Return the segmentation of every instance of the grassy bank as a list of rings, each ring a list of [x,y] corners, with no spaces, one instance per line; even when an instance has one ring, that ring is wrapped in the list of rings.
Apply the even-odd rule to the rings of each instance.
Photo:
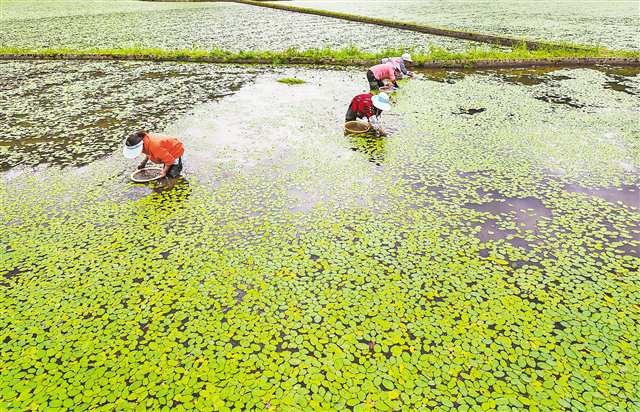
[[[227,63],[310,64],[365,65],[374,64],[384,57],[398,55],[405,51],[400,49],[391,49],[378,52],[367,52],[354,47],[339,49],[310,49],[306,50],[290,49],[282,51],[264,51],[254,50],[238,52],[220,49],[204,50],[193,49],[175,50],[167,50],[151,48],[85,49],[52,48],[35,50],[23,48],[10,48],[0,48],[0,59],[22,58],[97,59],[104,58],[134,60],[160,60]],[[586,62],[592,60],[598,64],[600,59],[628,59],[632,62],[640,59],[640,51],[613,51],[602,48],[587,48],[581,49],[553,47],[545,47],[531,50],[523,43],[509,50],[486,47],[471,48],[463,52],[453,52],[433,46],[428,52],[416,52],[412,54],[416,66],[430,67],[437,63],[446,66],[454,63],[473,65],[478,62],[494,61],[498,63],[502,61],[530,61],[545,60],[561,62],[565,60],[574,62],[581,58]]]

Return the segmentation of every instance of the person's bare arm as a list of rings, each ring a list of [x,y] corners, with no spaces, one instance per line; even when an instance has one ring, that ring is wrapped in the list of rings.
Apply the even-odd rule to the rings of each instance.
[[[161,178],[165,177],[171,167],[176,159],[170,154],[166,148],[161,146],[157,150],[154,154],[163,164],[163,168],[162,172],[160,176]]]
[[[173,164],[164,164],[163,170],[160,176],[160,178],[164,178],[167,174],[172,165]]]
[[[368,118],[368,120],[371,126],[377,134],[381,136],[385,136],[385,132],[380,123],[380,120],[378,116],[373,115]]]
[[[144,160],[138,165],[138,169],[142,169],[146,167],[147,161],[148,163],[149,157],[147,156],[145,156]]]

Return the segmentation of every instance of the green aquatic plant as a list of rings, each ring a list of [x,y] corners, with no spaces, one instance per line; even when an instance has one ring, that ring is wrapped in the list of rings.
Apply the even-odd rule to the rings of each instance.
[[[377,30],[375,39],[371,37],[369,26],[327,19],[321,16],[299,15],[292,19],[290,13],[266,8],[258,8],[225,2],[153,4],[141,2],[130,3],[125,6],[108,3],[103,4],[84,14],[75,7],[69,7],[68,0],[53,3],[48,7],[37,6],[30,0],[21,0],[4,6],[0,30],[1,46],[26,46],[36,49],[62,46],[77,49],[99,48],[103,49],[137,47],[169,50],[218,48],[237,52],[259,48],[282,51],[292,46],[301,49],[325,47],[341,48],[355,43],[365,50],[374,51],[380,48],[380,44],[392,44],[405,47],[427,47],[432,44],[458,51],[479,43],[382,27]],[[246,30],[247,25],[256,21],[270,21],[258,31]],[[6,15],[16,15],[25,14],[22,18],[2,19]],[[47,17],[50,9],[60,16]],[[45,35],[52,32],[58,33],[54,39]],[[322,27],[322,36],[318,35],[317,27]],[[144,25],[138,24],[141,19],[145,21]],[[42,12],[40,19],[37,10]],[[203,27],[202,21],[208,21]],[[225,30],[216,29],[223,26]],[[69,15],[64,15],[65,9]],[[179,24],[180,30],[175,29]]]
[[[222,49],[202,50],[193,49],[171,50],[142,48],[92,49],[51,48],[45,49],[36,49],[9,47],[0,48],[0,56],[4,59],[27,57],[31,58],[90,59],[108,58],[138,60],[181,61],[258,64],[262,63],[285,64],[368,65],[376,64],[384,57],[402,54],[405,49],[390,49],[377,52],[368,52],[352,46],[346,48],[338,49],[325,48],[300,50],[293,48],[282,51],[264,51],[256,50],[236,52]],[[585,64],[594,65],[607,62],[599,59],[627,59],[636,60],[640,59],[640,51],[613,51],[596,47],[580,49],[552,47],[529,50],[524,43],[510,50],[482,47],[473,47],[464,52],[454,52],[433,46],[426,52],[413,52],[412,57],[417,66],[433,66],[470,65],[482,61],[495,61],[498,66],[502,60],[521,61],[523,65],[528,61],[539,61],[538,64],[544,64],[544,60],[557,65],[562,63],[563,59],[567,59],[567,64],[574,65],[578,63],[577,59],[585,59]]]
[[[276,80],[279,82],[284,84],[293,85],[297,85],[306,83],[306,81],[298,78],[294,78],[286,77],[287,78],[283,78]]]
[[[355,73],[347,70],[292,69],[269,74],[217,105],[198,105],[172,126],[192,132],[184,138],[191,148],[186,178],[170,189],[149,188],[126,181],[132,165],[116,155],[79,168],[33,170],[17,167],[0,176],[0,312],[0,409],[148,410],[450,410],[629,410],[635,408],[640,360],[638,341],[640,279],[638,182],[637,96],[606,87],[619,73],[585,69],[527,72],[534,82],[508,71],[447,73],[403,83],[392,112],[382,115],[391,135],[383,140],[346,139],[334,115],[353,94],[344,88],[325,88],[322,95],[293,87],[276,99],[268,99],[277,77],[302,77],[311,84],[347,82]],[[56,62],[39,62],[18,72],[16,77],[38,73]],[[206,139],[222,125],[225,135],[242,126],[224,147],[220,135]],[[254,106],[253,116],[236,117],[249,100]],[[239,141],[244,135],[259,136],[261,145]],[[639,88],[636,76],[624,77],[632,92]],[[78,73],[100,67],[93,63],[74,66]],[[314,112],[297,109],[315,104],[328,109]],[[48,89],[39,87],[31,93],[46,94]]]
[[[487,34],[441,27],[437,27],[430,25],[412,23],[401,21],[396,21],[378,17],[366,16],[334,11],[323,9],[315,9],[307,7],[299,7],[294,5],[280,4],[276,2],[265,2],[250,0],[233,0],[234,2],[244,4],[261,7],[339,19],[394,28],[411,31],[480,42],[511,47],[521,43],[532,49],[543,48],[556,48],[565,49],[569,47],[575,49],[582,49],[583,45],[576,45],[560,44],[547,41],[540,41],[521,38],[510,37],[502,35]]]
[[[264,68],[188,65],[177,63],[165,63],[160,66],[137,62],[87,62],[83,71],[78,74],[77,65],[66,62],[41,63],[41,75],[31,78],[29,82],[14,82],[20,73],[33,67],[31,62],[0,61],[0,82],[8,86],[0,97],[0,104],[4,107],[8,122],[4,135],[0,137],[0,170],[6,170],[18,164],[28,166],[43,163],[62,165],[80,165],[88,163],[114,152],[128,132],[140,128],[160,129],[170,124],[178,117],[186,113],[196,104],[202,104],[231,94],[264,72]],[[82,100],[67,101],[64,105],[58,104],[60,97],[69,93],[83,96]],[[122,93],[126,84],[127,93]],[[44,90],[40,94],[34,90]]]
[[[460,32],[472,32],[488,34],[511,38],[525,37],[532,40],[560,42],[568,40],[575,43],[592,45],[599,44],[616,49],[638,49],[636,38],[637,27],[640,23],[636,5],[632,1],[615,3],[601,2],[592,4],[590,8],[575,7],[575,3],[546,0],[537,1],[536,6],[542,10],[546,10],[544,14],[532,12],[531,4],[506,0],[498,0],[490,2],[465,2],[434,4],[426,5],[422,0],[406,0],[399,6],[392,6],[385,2],[330,2],[303,0],[294,1],[275,6],[293,7],[295,12],[305,9],[327,13],[327,17],[347,18],[366,23],[368,18],[375,22],[379,20],[389,24],[405,24],[419,30],[423,26],[438,29],[453,29]],[[607,21],[607,29],[602,31],[601,26],[603,20]]]

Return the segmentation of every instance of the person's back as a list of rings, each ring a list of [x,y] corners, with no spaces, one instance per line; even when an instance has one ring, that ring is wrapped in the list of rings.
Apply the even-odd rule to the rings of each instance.
[[[366,118],[372,127],[381,134],[385,134],[380,124],[379,118],[383,111],[391,108],[389,97],[386,93],[381,93],[375,96],[370,93],[364,93],[355,96],[350,103],[345,118],[345,122],[353,121],[359,118]]]
[[[403,61],[401,57],[389,57],[381,59],[381,64],[394,63],[402,63]]]
[[[388,63],[380,64],[374,66],[370,68],[374,75],[377,80],[382,80],[389,79],[395,82],[394,67],[393,63],[389,62]]]
[[[370,93],[364,93],[355,96],[351,101],[350,108],[357,118],[370,118],[378,114],[375,109],[373,105],[372,99],[373,95]],[[348,119],[351,120],[356,120],[354,119]]]
[[[138,169],[145,168],[149,160],[153,163],[164,165],[161,176],[175,177],[179,176],[183,168],[182,159],[184,152],[184,145],[178,138],[169,136],[152,134],[145,130],[141,130],[130,135],[125,141],[123,149],[123,155],[127,158],[133,159],[141,154],[145,154],[145,159],[139,164]]]
[[[402,57],[389,57],[387,58],[383,58],[381,61],[382,64],[386,64],[391,63],[394,67],[396,76],[398,79],[402,79],[404,75],[408,75],[408,70],[407,70]]]
[[[174,137],[159,135],[148,133],[143,140],[144,143],[143,152],[148,155],[150,160],[154,163],[172,164],[184,154],[184,145],[180,140]]]
[[[395,69],[392,62],[388,62],[390,63],[381,64],[373,66],[367,71],[366,76],[370,86],[370,90],[377,90],[385,85],[386,80],[390,81],[394,85],[392,86],[398,87],[396,82]]]

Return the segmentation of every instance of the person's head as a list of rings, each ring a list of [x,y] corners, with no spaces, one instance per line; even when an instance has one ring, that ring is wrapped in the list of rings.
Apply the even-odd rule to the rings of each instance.
[[[142,153],[143,147],[143,141],[144,137],[149,133],[145,130],[139,130],[129,135],[125,140],[123,149],[123,153],[124,157],[131,159],[135,158]]]
[[[380,93],[372,97],[372,102],[374,107],[379,110],[381,111],[385,111],[390,110],[391,107],[389,95],[386,93]]]
[[[413,65],[413,61],[410,54],[409,53],[405,53],[402,55],[402,59],[406,67],[410,67]]]

